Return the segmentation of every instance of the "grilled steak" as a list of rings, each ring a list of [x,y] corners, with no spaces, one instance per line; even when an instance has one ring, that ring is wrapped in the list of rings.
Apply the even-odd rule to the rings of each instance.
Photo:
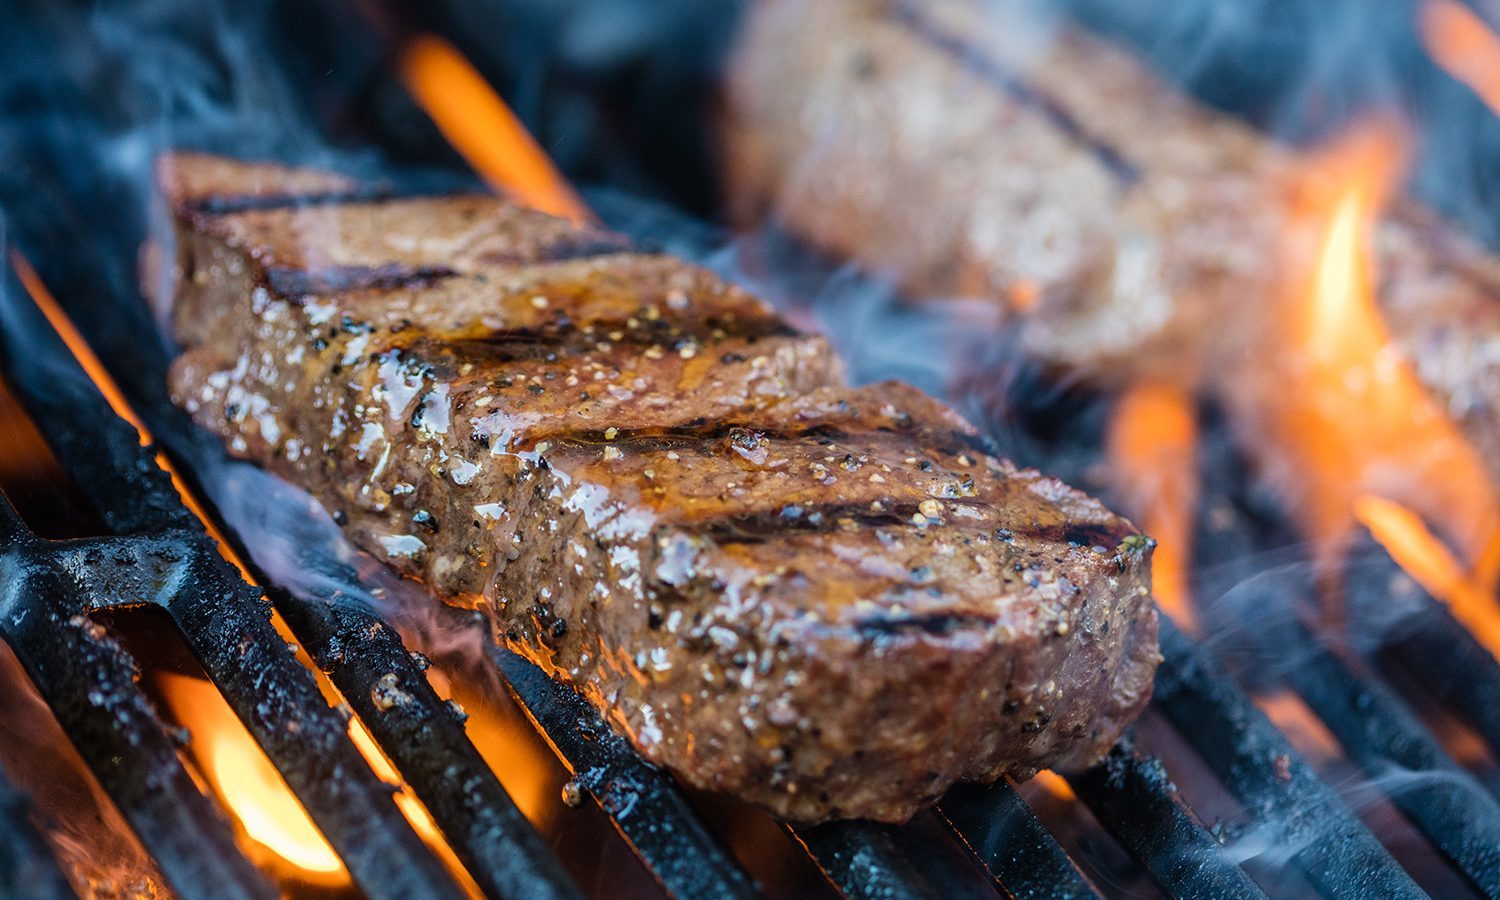
[[[1085,494],[987,454],[975,432],[949,409],[901,383],[849,388],[823,339],[794,332],[764,304],[706,271],[669,257],[631,252],[619,236],[524,210],[487,195],[381,199],[328,175],[180,155],[163,160],[160,180],[177,221],[175,332],[186,348],[171,374],[174,398],[234,451],[309,489],[356,543],[448,602],[487,610],[497,638],[579,689],[650,758],[696,786],[732,792],[796,820],[861,816],[902,821],[956,781],[1094,762],[1147,701],[1158,656],[1149,582],[1150,541]]]
[[[1239,121],[1196,102],[1166,84],[1132,54],[1064,22],[1044,25],[974,0],[760,0],[752,5],[728,74],[724,149],[728,189],[742,220],[768,210],[811,243],[897,278],[913,294],[996,298],[996,313],[1015,326],[1032,356],[1086,378],[1115,383],[1142,377],[1211,384],[1246,352],[1242,341],[1285,286],[1297,198],[1306,189],[1306,161]],[[1382,312],[1394,340],[1425,384],[1500,472],[1500,262],[1425,211],[1406,203],[1385,218],[1375,238]]]

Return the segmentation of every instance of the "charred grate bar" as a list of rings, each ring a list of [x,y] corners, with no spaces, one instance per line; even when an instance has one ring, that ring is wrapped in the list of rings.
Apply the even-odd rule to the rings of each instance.
[[[889,832],[876,823],[859,821],[825,823],[809,827],[785,826],[794,839],[815,859],[827,878],[845,897],[863,900],[934,900],[943,896],[900,847]]]
[[[1278,839],[1301,848],[1293,859],[1325,897],[1354,899],[1372,896],[1414,898],[1425,896],[1402,868],[1317,776],[1263,713],[1235,686],[1227,674],[1168,619],[1163,616],[1161,639],[1165,660],[1157,679],[1155,707],[1161,710],[1245,808],[1279,825]]]
[[[1409,674],[1426,684],[1436,686],[1437,700],[1462,719],[1478,733],[1493,753],[1500,755],[1500,662],[1442,605],[1428,596],[1422,609],[1399,623],[1396,635],[1382,642],[1371,654],[1382,668]],[[1362,580],[1362,584],[1385,584],[1395,569],[1394,563],[1384,557],[1386,571]],[[1358,586],[1353,590],[1354,602],[1381,602],[1388,599],[1384,594],[1369,600],[1361,599]]]
[[[1128,737],[1120,742],[1100,765],[1068,780],[1079,797],[1125,848],[1148,869],[1161,886],[1175,896],[1201,895],[1219,898],[1260,898],[1265,893],[1225,855],[1223,847],[1199,822],[1177,792],[1161,762],[1137,752]]]
[[[135,663],[88,613],[137,601],[136,589],[186,580],[191,555],[173,539],[136,541],[107,539],[46,545],[30,534],[8,502],[0,501],[0,543],[8,602],[0,631],[89,767],[154,858],[173,889],[185,896],[259,898],[276,896],[272,886],[237,849],[229,823],[200,790],[179,757],[174,738],[137,685]],[[121,585],[123,592],[98,594],[68,576],[78,563],[96,569],[96,576]]]
[[[579,786],[589,792],[663,886],[672,896],[741,898],[759,895],[754,883],[702,823],[685,796],[666,773],[644,762],[578,693],[551,680],[537,667],[497,644],[490,652],[510,691],[573,774]]]
[[[580,896],[559,862],[518,808],[464,732],[460,713],[436,695],[423,673],[427,663],[407,650],[395,630],[373,615],[340,603],[336,597],[326,605],[298,601],[275,589],[270,592],[279,611],[428,810],[471,876],[487,896],[548,899]]]
[[[1099,896],[1057,842],[1006,781],[989,785],[961,784],[952,789],[941,802],[937,811],[1003,889],[1017,898],[1036,900],[1081,900]]]
[[[311,675],[297,662],[271,624],[268,605],[226,562],[177,498],[173,487],[129,425],[117,418],[37,312],[17,313],[4,336],[6,374],[64,464],[99,505],[104,520],[117,530],[133,529],[134,536],[58,544],[54,553],[71,554],[70,583],[53,585],[51,597],[77,597],[78,610],[53,612],[49,629],[38,624],[6,636],[72,738],[143,841],[160,858],[164,875],[183,896],[218,896],[243,881],[242,896],[265,896],[268,889],[225,834],[213,845],[191,853],[161,841],[204,839],[192,827],[195,813],[220,822],[177,759],[176,749],[129,676],[131,663],[116,647],[114,662],[92,647],[104,632],[85,617],[92,610],[150,602],[167,611],[200,664],[276,767],[368,897],[462,896],[462,892],[396,808],[389,787],[376,776],[347,735],[347,720],[327,705]],[[102,684],[132,684],[119,714],[151,715],[129,741],[159,745],[157,755],[135,766],[113,761],[121,738],[106,722],[93,730],[66,718],[79,701],[51,694],[68,681],[67,656],[51,661],[49,642],[82,630],[75,652],[95,654]],[[489,842],[528,841],[499,857],[520,862],[519,872],[493,872],[492,882],[546,886],[549,874],[532,863],[542,845],[527,824],[524,832],[498,830],[488,834]],[[132,814],[131,780],[158,773],[181,771],[182,795],[160,801],[183,811],[150,818]],[[14,521],[9,558],[45,560],[50,549],[21,532]],[[373,676],[362,695],[349,691],[353,704],[368,699],[376,684]],[[434,695],[430,725],[448,710]],[[117,769],[127,781],[113,790],[106,776]],[[21,296],[22,286],[11,279],[5,286],[11,297]],[[217,859],[225,872],[198,871]],[[345,646],[357,647],[360,635],[351,633]],[[90,687],[78,686],[87,708]]]
[[[1459,765],[1370,665],[1371,659],[1387,660],[1392,667],[1421,667],[1419,681],[1460,695],[1450,708],[1474,722],[1494,713],[1468,704],[1500,696],[1500,665],[1433,598],[1420,591],[1414,606],[1392,594],[1398,571],[1384,551],[1350,553],[1350,585],[1344,592],[1344,621],[1327,634],[1316,633],[1306,624],[1318,615],[1319,594],[1313,577],[1294,565],[1242,581],[1220,610],[1211,611],[1217,631],[1230,618],[1234,627],[1224,627],[1220,657],[1250,690],[1278,684],[1290,687],[1337,740],[1345,756],[1378,785],[1395,767],[1420,777],[1382,790],[1390,801],[1473,888],[1486,896],[1500,896],[1500,805],[1472,774]],[[1255,530],[1242,521],[1237,529],[1214,535],[1200,544],[1198,563],[1208,569],[1220,564],[1238,569],[1235,557],[1247,547],[1295,546],[1295,532],[1278,516]],[[1392,624],[1392,610],[1412,610]],[[1249,610],[1262,610],[1247,627]]]
[[[1454,762],[1422,725],[1372,673],[1357,673],[1328,649],[1300,622],[1290,620],[1247,631],[1261,641],[1259,658],[1266,659],[1272,653],[1297,660],[1284,677],[1338,739],[1348,757],[1374,779],[1389,774],[1392,763],[1411,772],[1437,775],[1387,792],[1391,800],[1476,889],[1487,896],[1500,896],[1500,804],[1465,770]]]

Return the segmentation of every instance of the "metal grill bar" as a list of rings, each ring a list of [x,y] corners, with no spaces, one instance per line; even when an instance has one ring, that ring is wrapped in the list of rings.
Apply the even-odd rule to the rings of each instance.
[[[80,592],[69,580],[60,559],[27,532],[7,500],[0,499],[0,577],[6,585],[8,614],[0,618],[0,631],[95,777],[155,859],[165,879],[184,897],[274,898],[274,888],[237,850],[230,824],[201,791],[184,766],[171,736],[136,683],[134,662],[101,626],[89,620],[85,606],[72,601]],[[173,562],[159,554],[154,561],[160,576],[174,568]],[[85,554],[97,554],[99,543],[67,545]],[[110,558],[131,556],[117,551]]]
[[[438,697],[422,673],[426,662],[415,660],[393,628],[372,615],[334,600],[327,605],[299,602],[273,591],[278,607],[295,633],[304,637],[306,650],[326,673],[421,800],[473,878],[487,896],[545,899],[580,896],[558,860],[526,819],[467,736],[453,709]]]
[[[754,884],[702,822],[682,792],[665,772],[644,762],[579,694],[556,682],[521,657],[496,645],[490,654],[514,696],[578,781],[592,795],[667,892],[678,897],[748,898],[759,894]]]
[[[1128,737],[1117,745],[1100,765],[1068,780],[1076,793],[1117,840],[1152,873],[1157,882],[1174,896],[1200,895],[1221,898],[1261,898],[1265,894],[1241,869],[1227,858],[1220,843],[1204,828],[1178,794],[1160,761],[1137,752]]]
[[[841,821],[806,827],[784,826],[793,837],[815,860],[827,879],[846,897],[856,900],[935,900],[943,895],[917,867],[887,830],[876,823],[861,821]]]
[[[1449,710],[1472,727],[1495,754],[1500,755],[1500,665],[1489,651],[1437,601],[1428,597],[1422,611],[1401,621],[1393,635],[1373,652],[1372,656],[1383,667],[1411,674]],[[1388,583],[1387,579],[1375,578],[1372,583]],[[1386,558],[1386,565],[1394,572],[1395,566]]]
[[[69,900],[75,896],[44,838],[33,826],[28,816],[30,803],[9,781],[4,771],[0,769],[0,897],[28,897],[37,900]]]
[[[1281,842],[1302,848],[1293,856],[1296,864],[1326,897],[1355,899],[1368,897],[1419,898],[1424,894],[1379,843],[1316,776],[1276,728],[1233,683],[1225,673],[1164,616],[1161,637],[1165,661],[1158,675],[1154,702],[1245,808],[1279,826]]]
[[[1391,801],[1477,889],[1488,896],[1500,896],[1500,805],[1473,777],[1447,755],[1443,748],[1372,672],[1357,673],[1325,647],[1304,625],[1292,619],[1260,622],[1260,627],[1245,630],[1244,637],[1255,642],[1260,659],[1294,659],[1284,678],[1338,739],[1347,755],[1373,779],[1388,775],[1393,763],[1410,772],[1436,775],[1386,791]]]
[[[268,605],[219,555],[196,522],[187,525],[170,482],[127,425],[116,417],[39,315],[12,302],[9,328],[5,330],[3,364],[20,400],[36,415],[38,427],[111,525],[130,523],[156,534],[129,539],[64,545],[84,557],[74,570],[76,582],[65,587],[101,606],[154,602],[172,617],[189,649],[285,779],[361,887],[371,897],[462,896],[457,886],[412,830],[392,801],[389,787],[376,777],[347,736],[345,721],[325,703],[313,678],[292,656],[270,622]],[[94,770],[111,765],[111,732],[69,733]],[[164,819],[133,823],[144,843],[193,832],[190,821]],[[31,648],[44,646],[49,636],[35,627],[11,641],[27,669],[40,665]],[[186,896],[215,896],[214,879],[179,883],[165,861],[162,872]],[[36,668],[31,674],[45,695],[67,676],[57,670]],[[59,381],[74,385],[67,406],[40,402]],[[23,297],[21,285],[8,278],[5,289],[11,298]],[[214,852],[204,858],[244,860],[230,845],[231,858]],[[154,581],[147,578],[153,566],[169,568]],[[95,626],[77,614],[74,630]],[[154,759],[140,771],[153,772],[164,762]],[[162,510],[158,521],[144,516],[141,510]],[[136,590],[121,596],[120,583],[134,583]],[[101,656],[99,676],[108,675],[108,662]],[[102,545],[127,563],[102,555]],[[47,696],[54,709],[67,698]],[[98,436],[91,447],[79,435]]]
[[[1023,900],[1079,900],[1099,896],[1036,816],[1007,782],[1003,780],[990,785],[962,784],[950,790],[939,804],[938,812],[1006,893]]]

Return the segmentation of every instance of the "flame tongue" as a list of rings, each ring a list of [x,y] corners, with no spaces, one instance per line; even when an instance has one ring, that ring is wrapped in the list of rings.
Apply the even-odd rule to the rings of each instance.
[[[163,694],[175,717],[193,732],[196,758],[210,786],[239,821],[247,836],[293,869],[299,878],[330,884],[348,884],[349,874],[269,759],[263,753],[212,684],[206,681],[164,672],[160,676]]]
[[[1258,445],[1257,453],[1268,477],[1278,485],[1311,541],[1323,571],[1334,572],[1356,526],[1354,511],[1361,497],[1374,494],[1407,506],[1438,527],[1470,564],[1479,558],[1499,518],[1493,486],[1479,456],[1421,384],[1388,337],[1378,305],[1377,223],[1387,196],[1401,175],[1402,142],[1388,126],[1358,132],[1315,159],[1304,172],[1300,206],[1288,218],[1285,292],[1269,309],[1232,402]]]

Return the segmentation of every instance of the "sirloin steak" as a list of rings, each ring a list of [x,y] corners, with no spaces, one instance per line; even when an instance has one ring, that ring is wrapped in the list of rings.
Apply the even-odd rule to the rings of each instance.
[[[934,399],[898,382],[848,388],[825,341],[792,329],[763,303],[705,270],[667,256],[633,252],[620,236],[542,215],[489,196],[383,197],[333,174],[179,154],[162,159],[158,178],[176,221],[174,330],[185,349],[170,373],[174,399],[230,447],[318,496],[353,542],[450,603],[485,609],[498,639],[578,689],[648,757],[698,787],[731,792],[797,821],[849,816],[901,821],[956,782],[1095,762],[1148,700],[1159,654],[1148,578],[1152,542],[1084,493],[990,455],[972,428]]]

